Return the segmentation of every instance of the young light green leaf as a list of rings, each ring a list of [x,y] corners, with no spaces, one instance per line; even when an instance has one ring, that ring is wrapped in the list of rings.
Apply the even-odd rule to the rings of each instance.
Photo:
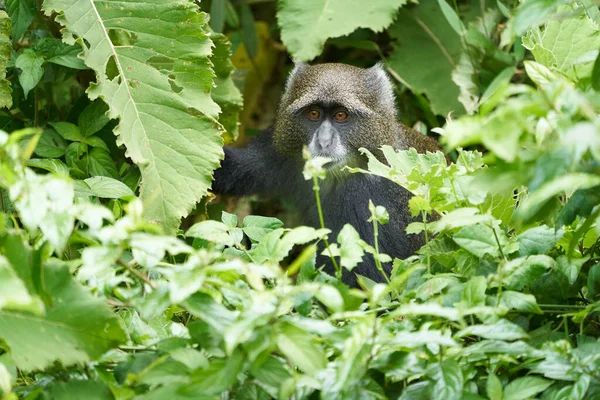
[[[600,39],[599,30],[588,16],[583,13],[576,17],[553,20],[547,22],[543,29],[535,28],[529,31],[523,41],[523,45],[532,52],[537,62],[549,68],[554,68],[575,80],[590,77],[592,73],[594,61],[597,57],[600,46]]]
[[[455,360],[447,359],[438,364],[432,364],[428,370],[428,373],[435,383],[432,392],[432,399],[439,400],[459,400],[463,398],[463,391],[464,377],[460,366]]]
[[[535,296],[514,291],[503,291],[500,297],[500,305],[505,307],[508,309],[513,309],[519,311],[528,312],[536,314],[541,314],[543,313],[541,309],[538,305]]]
[[[31,90],[40,82],[44,72],[42,66],[44,63],[44,59],[36,54],[32,49],[25,49],[17,58],[15,62],[16,68],[20,69],[19,81],[23,89],[25,97],[26,98]]]
[[[83,47],[82,58],[96,73],[96,82],[87,91],[91,99],[102,98],[109,106],[108,118],[119,118],[120,122],[114,131],[127,148],[127,155],[141,168],[142,180],[140,197],[144,203],[144,215],[147,220],[160,224],[169,232],[175,232],[181,218],[189,212],[210,186],[211,174],[222,157],[221,126],[214,120],[220,109],[210,97],[214,76],[209,59],[212,43],[204,31],[207,26],[206,15],[197,11],[197,6],[186,0],[155,2],[122,1],[116,9],[107,3],[47,0],[42,7],[47,14],[58,13],[56,21],[65,26],[63,37],[68,44],[76,41]],[[149,24],[142,24],[149,16],[169,15],[169,19],[155,25],[148,31]],[[111,35],[114,31],[127,32],[127,35]],[[172,40],[174,31],[182,40]]]
[[[84,181],[96,196],[103,198],[108,198],[117,199],[129,197],[135,197],[135,195],[131,189],[121,182],[112,178],[104,176],[95,176],[84,180]]]
[[[510,254],[517,248],[513,246],[509,246],[508,240],[503,230],[499,228],[493,228],[484,224],[475,224],[463,228],[453,236],[454,242],[477,257],[482,258],[486,255],[490,255],[493,257],[498,257],[502,251],[506,254]]]
[[[528,377],[518,378],[508,384],[504,389],[504,395],[503,400],[524,400],[532,397],[543,391],[550,386],[554,382],[538,377],[530,376]]]
[[[366,243],[361,239],[359,234],[354,227],[347,223],[340,231],[337,238],[339,245],[340,264],[348,270],[351,271],[362,261],[365,252],[364,250]]]
[[[471,335],[475,335],[487,339],[493,339],[509,341],[514,340],[523,339],[528,337],[527,333],[519,326],[505,319],[501,319],[494,324],[486,325],[472,325],[460,331],[455,335],[458,337],[463,337]]]
[[[32,167],[39,168],[53,173],[60,176],[69,177],[69,168],[59,159],[37,159],[31,159],[27,161],[26,166]]]
[[[200,238],[224,246],[233,246],[233,240],[228,232],[230,228],[228,225],[217,221],[207,220],[195,224],[186,232],[186,236]]]
[[[326,366],[327,359],[323,350],[317,341],[307,332],[291,324],[282,323],[279,328],[279,333],[277,337],[277,344],[279,351],[287,357],[291,363],[310,375],[314,375]]]
[[[502,400],[503,393],[503,389],[502,384],[498,377],[494,373],[490,373],[487,380],[486,385],[486,390],[488,397],[492,400]]]

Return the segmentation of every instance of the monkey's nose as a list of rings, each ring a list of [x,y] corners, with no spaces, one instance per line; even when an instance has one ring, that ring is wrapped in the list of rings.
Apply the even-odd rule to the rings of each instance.
[[[333,141],[333,135],[330,129],[323,129],[318,132],[318,134],[317,141],[321,149],[324,150],[331,146],[331,145]]]

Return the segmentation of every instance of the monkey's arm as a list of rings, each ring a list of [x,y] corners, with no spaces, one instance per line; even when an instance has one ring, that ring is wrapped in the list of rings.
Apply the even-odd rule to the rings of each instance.
[[[286,179],[285,174],[288,169],[285,165],[285,159],[278,154],[273,147],[271,131],[263,131],[244,148],[235,148],[227,146],[224,148],[225,156],[220,168],[215,171],[212,191],[217,194],[241,196],[255,194],[269,194],[278,193],[282,184]]]

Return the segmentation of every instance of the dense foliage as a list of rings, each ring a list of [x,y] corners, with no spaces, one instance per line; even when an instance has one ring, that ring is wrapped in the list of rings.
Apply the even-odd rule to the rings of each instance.
[[[398,399],[600,399],[600,11],[594,1],[528,0],[519,5],[506,2],[423,0],[417,5],[404,1],[280,0],[276,2],[163,0],[5,0],[0,15],[0,296],[0,395],[2,399]],[[425,233],[428,242],[414,257],[393,261],[394,270],[386,285],[360,279],[361,289],[349,288],[322,271],[315,260],[318,242],[327,238],[338,265],[351,271],[364,256],[386,263],[392,259],[364,242],[349,224],[334,238],[326,228],[287,227],[277,218],[222,211],[219,220],[205,218],[225,206],[195,205],[206,196],[225,141],[250,135],[265,121],[250,112],[259,108],[277,64],[278,25],[282,43],[295,60],[346,61],[361,65],[381,60],[398,84],[398,100],[404,121],[425,133],[437,133],[454,161],[448,166],[444,155],[384,148],[385,161],[367,153],[369,168],[351,172],[381,175],[414,192],[409,211],[423,221],[409,225],[408,234]],[[318,187],[327,174],[318,158],[306,161],[305,176]],[[387,211],[372,203],[372,224],[386,224]]]

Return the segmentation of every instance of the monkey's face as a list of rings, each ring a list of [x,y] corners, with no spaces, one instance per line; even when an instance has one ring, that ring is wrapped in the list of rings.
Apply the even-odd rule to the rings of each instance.
[[[320,156],[334,159],[327,167],[339,165],[355,165],[357,160],[365,158],[360,156],[359,148],[363,147],[376,152],[384,144],[393,145],[396,132],[393,127],[396,119],[396,114],[392,88],[384,72],[378,67],[363,69],[342,64],[322,64],[311,66],[304,64],[297,64],[289,79],[281,102],[275,130],[274,141],[277,151],[293,156],[301,157],[303,146],[307,146],[313,157]]]
[[[345,107],[338,105],[313,104],[299,111],[298,122],[303,128],[306,134],[306,142],[312,157],[324,157],[331,158],[333,162],[329,165],[345,162],[349,155],[351,146],[348,142],[352,128],[356,123],[356,119]]]

